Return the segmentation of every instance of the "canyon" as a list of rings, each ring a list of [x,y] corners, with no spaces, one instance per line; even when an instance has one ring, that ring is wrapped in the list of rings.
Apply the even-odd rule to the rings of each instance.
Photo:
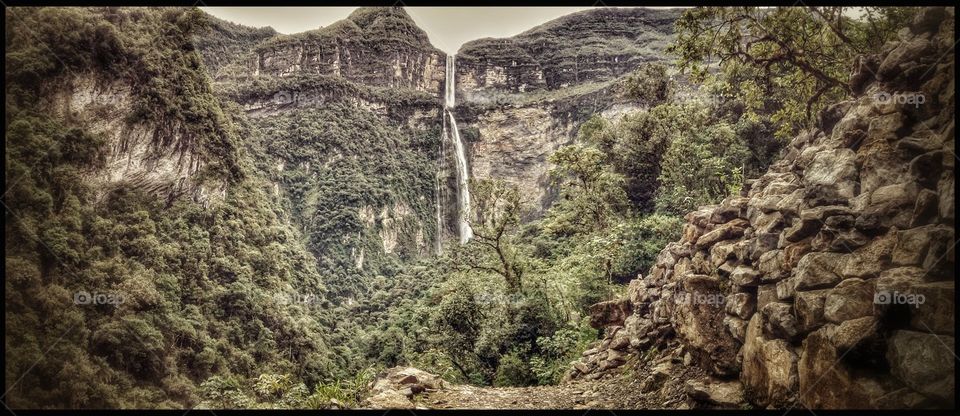
[[[195,9],[19,10],[13,33],[8,107],[11,178],[7,235],[7,341],[8,379],[23,384],[6,399],[16,407],[287,407],[585,409],[909,409],[955,407],[955,90],[954,8],[925,7],[882,48],[858,57],[843,99],[826,106],[753,177],[738,178],[731,195],[681,216],[652,215],[655,229],[677,228],[648,238],[638,221],[608,226],[598,209],[606,199],[566,217],[550,210],[570,201],[551,155],[582,145],[585,130],[650,113],[665,98],[626,93],[632,78],[647,68],[670,65],[681,9],[603,8],[570,14],[508,38],[471,40],[453,54],[440,51],[401,7],[365,7],[328,26],[294,35],[236,25]],[[628,277],[615,276],[613,263],[624,242],[655,245],[646,263],[630,258]],[[112,289],[128,300],[116,305],[78,304],[76,293]],[[656,79],[695,96],[698,88],[670,69]],[[58,59],[46,59],[26,37],[54,46]],[[570,237],[582,223],[594,228],[581,241]],[[58,32],[60,27],[85,28],[72,39]],[[626,196],[610,205],[635,214]],[[492,247],[489,264],[475,246]]]

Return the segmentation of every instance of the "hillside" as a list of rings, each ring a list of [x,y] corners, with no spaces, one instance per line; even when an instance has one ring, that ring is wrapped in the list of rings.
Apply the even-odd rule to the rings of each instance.
[[[683,9],[601,8],[564,16],[508,38],[471,40],[454,57],[437,50],[403,7],[362,7],[330,25],[294,35],[231,23],[193,7],[14,7],[6,9],[5,148],[5,405],[12,409],[466,409],[947,409],[955,406],[955,124],[954,9],[950,7],[866,7],[854,17],[848,7],[819,6],[800,8],[707,7]]]

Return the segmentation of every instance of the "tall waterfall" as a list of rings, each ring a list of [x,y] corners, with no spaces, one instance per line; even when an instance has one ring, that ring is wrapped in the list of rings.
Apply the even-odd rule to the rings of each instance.
[[[446,59],[445,104],[445,114],[449,122],[446,133],[453,143],[456,159],[456,174],[458,181],[458,217],[460,236],[460,243],[464,244],[473,238],[473,232],[469,224],[470,212],[469,170],[467,163],[466,150],[459,133],[455,118],[452,111],[455,105],[455,55],[448,55]]]

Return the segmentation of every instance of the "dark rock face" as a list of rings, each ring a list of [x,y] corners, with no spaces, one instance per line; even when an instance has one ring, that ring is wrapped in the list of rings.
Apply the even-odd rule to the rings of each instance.
[[[608,9],[604,8],[564,16],[511,38],[478,40],[466,43],[457,54],[456,75],[457,111],[461,126],[477,131],[470,137],[471,177],[503,179],[519,187],[531,204],[535,217],[548,207],[556,196],[550,185],[546,161],[550,154],[574,139],[581,123],[594,114],[601,113],[611,118],[623,110],[639,107],[637,103],[619,96],[617,81],[644,63],[667,60],[664,50],[672,38],[673,23],[680,15],[680,10],[628,9]]]
[[[445,54],[430,44],[425,33],[418,27],[402,8],[360,8],[345,19],[325,28],[288,36],[278,36],[258,45],[253,51],[249,61],[244,62],[244,70],[255,76],[328,75],[371,86],[410,89],[429,93],[441,98],[445,71]]]
[[[505,92],[522,92],[543,89],[553,90],[584,83],[608,80],[628,73],[644,62],[663,59],[663,51],[673,33],[673,21],[679,17],[679,10],[630,9],[601,9],[572,14],[547,23],[511,38],[499,39],[486,38],[467,43],[459,50],[457,67],[458,87],[467,96],[483,90],[497,90]]]
[[[735,369],[748,401],[758,407],[861,408],[941,408],[954,406],[955,240],[953,205],[954,157],[954,142],[953,41],[954,9],[926,9],[909,29],[872,61],[882,62],[879,81],[873,74],[855,74],[862,96],[829,108],[817,127],[796,137],[787,152],[796,156],[778,161],[750,186],[745,210],[736,209],[744,202],[732,197],[688,215],[681,241],[669,244],[648,276],[632,281],[628,290],[634,312],[625,322],[667,322],[684,346],[701,355],[717,354],[724,342],[733,342],[740,358]],[[690,282],[716,282],[716,295],[727,297],[723,329],[718,332],[714,315],[690,313],[676,299],[703,293],[705,285]],[[878,93],[907,90],[921,92],[928,99],[922,107],[874,99]],[[668,331],[655,325],[625,325],[626,337],[645,338]],[[939,56],[944,58],[925,75],[902,71]],[[729,369],[703,366],[716,376],[729,376]],[[574,365],[570,378],[591,375]],[[733,261],[730,274],[717,266]],[[752,249],[740,251],[725,247],[739,244]],[[642,354],[646,344],[633,350]]]

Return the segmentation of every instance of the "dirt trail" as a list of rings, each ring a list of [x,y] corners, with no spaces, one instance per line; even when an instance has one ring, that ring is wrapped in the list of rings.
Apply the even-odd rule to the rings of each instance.
[[[522,387],[506,387],[500,388],[459,385],[432,392],[425,393],[415,398],[416,407],[438,409],[598,409],[619,409],[684,408],[684,396],[679,392],[672,398],[661,399],[655,395],[647,395],[640,393],[640,381],[631,377],[611,377],[603,380],[585,381],[576,381],[556,386]]]

